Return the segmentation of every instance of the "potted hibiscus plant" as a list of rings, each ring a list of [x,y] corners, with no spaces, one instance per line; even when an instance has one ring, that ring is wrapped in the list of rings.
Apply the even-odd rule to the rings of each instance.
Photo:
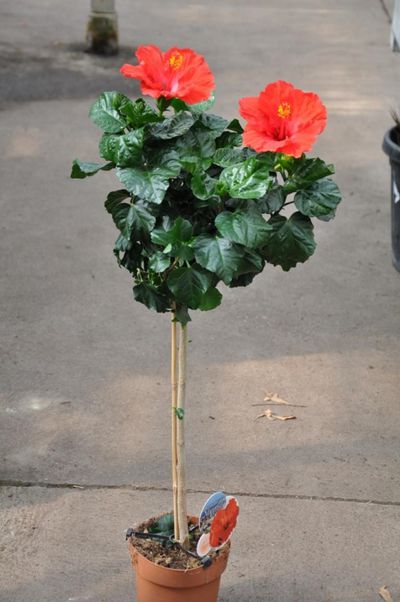
[[[389,157],[391,172],[391,232],[393,265],[400,272],[400,116],[396,111],[392,111],[392,115],[395,125],[385,133],[383,144],[383,150]]]
[[[136,573],[138,602],[214,602],[217,598],[220,575],[225,568],[229,551],[228,539],[236,523],[239,508],[235,499],[220,492],[213,494],[198,519],[188,515],[186,499],[185,448],[184,436],[187,335],[192,310],[209,311],[221,305],[223,287],[247,287],[268,263],[287,271],[308,259],[315,251],[312,218],[330,221],[341,199],[339,189],[331,178],[335,168],[318,158],[305,156],[326,124],[326,109],[316,94],[303,91],[284,81],[268,84],[258,96],[242,98],[239,103],[240,114],[246,121],[244,129],[236,118],[230,121],[208,112],[213,102],[214,77],[203,57],[190,49],[172,48],[165,53],[155,46],[141,46],[137,50],[138,65],[122,65],[122,75],[140,80],[142,95],[153,97],[153,104],[141,98],[133,100],[118,92],[103,92],[90,109],[90,118],[103,132],[99,146],[103,164],[74,160],[71,177],[82,178],[113,169],[122,186],[108,194],[104,204],[119,232],[113,249],[118,263],[132,274],[134,298],[153,310],[167,314],[171,323],[171,389],[173,513],[147,521],[129,533],[129,544]]]

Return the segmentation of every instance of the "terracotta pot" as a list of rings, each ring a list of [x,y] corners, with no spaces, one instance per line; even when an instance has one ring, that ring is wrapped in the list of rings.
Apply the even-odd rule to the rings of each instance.
[[[221,576],[227,565],[230,547],[229,543],[218,553],[210,566],[206,568],[202,567],[186,570],[172,569],[157,565],[145,557],[137,550],[129,538],[128,545],[134,571],[136,575],[136,602],[217,602]],[[192,522],[197,522],[196,517],[190,517]]]

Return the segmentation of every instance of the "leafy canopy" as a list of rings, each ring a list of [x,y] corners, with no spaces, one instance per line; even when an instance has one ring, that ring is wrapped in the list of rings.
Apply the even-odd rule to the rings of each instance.
[[[106,163],[90,163],[74,160],[71,177],[81,179],[113,168],[122,187],[108,194],[104,205],[119,232],[114,247],[114,253],[119,264],[132,274],[134,299],[159,312],[175,311],[177,319],[184,324],[191,319],[187,310],[212,310],[221,303],[222,295],[217,286],[221,282],[230,287],[247,286],[268,262],[286,271],[305,261],[315,252],[312,218],[331,220],[341,199],[338,187],[330,177],[334,172],[333,167],[316,158],[292,157],[279,153],[266,152],[258,153],[248,148],[242,148],[242,128],[236,119],[231,122],[207,112],[213,101],[191,106],[180,100],[160,98],[155,109],[142,99],[133,101],[119,92],[103,92],[91,107],[89,117],[103,132],[99,145],[99,154]]]

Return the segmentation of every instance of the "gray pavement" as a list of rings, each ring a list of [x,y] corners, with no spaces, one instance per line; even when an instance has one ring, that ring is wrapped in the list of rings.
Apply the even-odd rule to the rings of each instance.
[[[117,75],[117,67],[130,56],[133,45],[155,42],[164,47],[187,44],[205,54],[217,78],[216,113],[237,116],[237,97],[256,93],[268,82],[281,77],[320,94],[329,109],[329,124],[314,153],[335,164],[344,199],[334,223],[317,225],[317,253],[308,263],[287,274],[270,267],[246,290],[224,290],[224,303],[217,311],[195,315],[191,329],[188,431],[190,510],[195,513],[208,493],[220,488],[240,495],[241,515],[221,593],[221,602],[376,602],[378,588],[387,583],[396,601],[400,600],[400,456],[399,437],[400,277],[391,266],[389,236],[389,167],[380,147],[383,134],[390,125],[389,108],[400,105],[399,86],[400,55],[390,53],[386,4],[378,0],[313,0],[183,3],[154,1],[145,5],[117,0],[121,27],[121,56],[102,60],[81,52],[87,9],[86,2],[67,9],[61,0],[36,2],[3,0],[0,10],[0,150],[1,256],[0,471],[0,600],[6,602],[117,601],[134,600],[133,582],[122,534],[126,526],[170,507],[168,317],[150,312],[132,300],[129,276],[116,268],[112,252],[115,230],[102,206],[106,192],[116,185],[113,175],[103,174],[82,183],[68,180],[71,158],[96,160],[98,132],[87,119],[88,106],[97,93],[111,87],[136,94],[138,87]],[[255,420],[266,391],[276,391],[291,402],[308,406],[294,409],[298,420],[284,423]]]

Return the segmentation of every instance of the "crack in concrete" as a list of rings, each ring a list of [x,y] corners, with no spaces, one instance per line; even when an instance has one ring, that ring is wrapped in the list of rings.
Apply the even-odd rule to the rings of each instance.
[[[172,492],[172,489],[168,487],[148,486],[137,486],[129,484],[107,484],[109,485],[95,484],[61,483],[52,483],[44,481],[25,481],[8,479],[0,480],[0,488],[5,487],[10,487],[27,488],[36,487],[48,489],[67,489],[90,490],[127,490],[141,492],[155,491],[156,492]],[[282,499],[306,501],[313,501],[366,504],[400,507],[400,501],[389,501],[358,498],[350,498],[331,496],[320,496],[300,494],[259,493],[229,490],[230,494],[235,496],[242,497],[260,498],[269,499]],[[209,494],[210,490],[194,489],[188,489],[188,493],[193,494]]]
[[[392,22],[392,19],[388,8],[387,7],[385,3],[385,0],[379,0],[379,2],[383,11],[387,18],[389,24],[393,23]]]

